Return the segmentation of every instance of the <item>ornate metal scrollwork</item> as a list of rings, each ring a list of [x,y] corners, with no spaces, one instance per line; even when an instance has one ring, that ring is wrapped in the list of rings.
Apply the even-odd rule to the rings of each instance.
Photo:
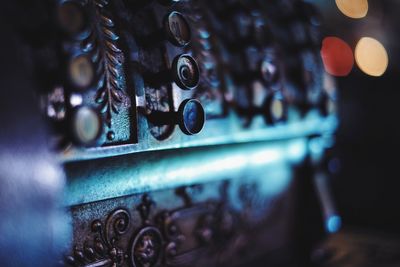
[[[151,207],[155,204],[146,193],[142,199],[142,203],[138,206],[137,210],[138,210],[142,219],[142,226],[137,232],[134,236],[131,244],[130,255],[131,264],[135,267],[151,267],[156,265],[160,260],[163,253],[163,237],[161,233],[158,228],[152,225],[149,219]]]
[[[236,213],[230,210],[227,204],[227,195],[228,183],[223,183],[221,189],[221,199],[195,203],[189,192],[197,189],[181,187],[174,193],[185,201],[183,206],[170,210],[160,210],[156,213],[152,212],[155,203],[147,194],[143,194],[141,203],[132,212],[140,215],[141,223],[131,227],[133,221],[128,209],[117,209],[110,214],[105,221],[96,219],[91,224],[91,231],[94,235],[87,240],[82,241],[82,248],[74,247],[73,255],[66,258],[67,263],[73,266],[114,266],[153,267],[162,264],[170,266],[189,266],[206,254],[213,255],[217,257],[226,245],[234,237],[239,218]]]
[[[130,224],[130,214],[124,209],[117,209],[108,216],[105,227],[101,220],[95,220],[92,222],[91,229],[93,233],[95,233],[94,241],[92,246],[85,242],[82,250],[75,246],[73,256],[66,257],[66,262],[73,266],[84,266],[88,267],[93,266],[122,266],[125,259],[127,257],[123,249],[118,246],[119,237],[126,233]]]
[[[151,267],[156,265],[159,261],[161,259],[163,240],[161,233],[156,227],[148,226],[141,229],[136,235],[132,243],[131,250],[130,254],[132,254],[130,258],[131,262],[134,267]]]
[[[93,28],[92,32],[89,36],[87,45],[85,46],[86,50],[92,52],[92,59],[97,66],[97,72],[100,78],[99,78],[97,87],[98,89],[96,100],[101,106],[101,111],[106,114],[106,122],[109,127],[111,127],[112,112],[118,113],[118,109],[121,104],[129,105],[129,99],[122,90],[121,81],[122,68],[121,66],[125,60],[122,52],[118,46],[117,41],[119,38],[114,29],[115,26],[113,21],[105,8],[108,4],[109,0],[93,0],[96,7],[96,15],[98,19],[97,25]]]
[[[82,5],[86,8],[92,9],[90,13],[92,17],[90,26],[87,31],[82,37],[78,38],[78,43],[83,53],[89,57],[94,67],[94,71],[97,78],[95,87],[97,91],[95,97],[95,101],[99,106],[102,113],[105,113],[105,121],[108,127],[111,127],[113,113],[119,113],[121,106],[130,107],[130,99],[123,90],[125,80],[125,76],[123,71],[124,55],[118,44],[119,37],[115,29],[115,23],[108,9],[109,0],[96,0],[82,1]]]

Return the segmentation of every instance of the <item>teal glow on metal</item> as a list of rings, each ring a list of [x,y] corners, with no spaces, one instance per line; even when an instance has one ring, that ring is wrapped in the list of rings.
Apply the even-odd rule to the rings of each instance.
[[[59,156],[60,161],[69,162],[80,160],[85,160],[115,156],[146,151],[156,151],[170,149],[198,147],[217,145],[266,141],[272,141],[295,138],[313,135],[330,135],[337,129],[338,121],[334,115],[324,118],[317,113],[310,112],[303,120],[289,123],[285,125],[270,126],[265,128],[259,128],[260,125],[265,125],[262,118],[257,118],[254,122],[254,128],[245,129],[237,129],[230,126],[230,122],[236,122],[235,125],[239,125],[235,116],[225,119],[219,119],[207,121],[202,132],[194,137],[187,136],[182,133],[177,132],[173,138],[152,144],[141,142],[137,144],[122,145],[114,147],[88,148],[73,149]],[[227,129],[234,129],[234,132],[227,132]]]
[[[217,180],[237,178],[242,178],[244,172],[246,176],[263,177],[270,194],[276,194],[283,190],[289,183],[291,175],[270,176],[265,173],[286,169],[292,164],[301,163],[307,152],[307,138],[298,138],[284,141],[266,142],[257,142],[219,146],[202,147],[187,149],[157,151],[131,154],[122,156],[83,162],[67,163],[65,167],[68,179],[65,197],[65,206],[74,205],[112,198],[152,190],[171,188]]]

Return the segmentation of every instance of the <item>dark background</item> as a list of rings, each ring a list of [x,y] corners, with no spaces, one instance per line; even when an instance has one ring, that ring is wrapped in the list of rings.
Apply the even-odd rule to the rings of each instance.
[[[380,41],[385,47],[389,56],[389,67],[383,76],[377,78],[366,75],[355,64],[351,73],[346,77],[338,77],[337,82],[339,93],[339,112],[340,124],[337,135],[337,142],[332,154],[339,159],[341,168],[333,177],[333,188],[339,211],[342,215],[344,225],[368,229],[395,234],[400,234],[400,207],[399,176],[400,126],[399,112],[400,82],[400,75],[399,71],[400,63],[400,1],[392,0],[370,0],[368,15],[362,19],[351,19],[342,14],[337,8],[334,1],[312,1],[320,7],[323,14],[323,29],[325,36],[337,36],[345,41],[354,49],[357,42],[361,37],[373,37]]]

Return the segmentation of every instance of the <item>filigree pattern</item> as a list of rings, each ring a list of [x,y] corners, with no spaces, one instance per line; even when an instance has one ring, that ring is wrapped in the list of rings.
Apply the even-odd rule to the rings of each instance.
[[[111,127],[113,113],[118,114],[121,105],[129,107],[129,99],[123,91],[122,86],[123,81],[122,66],[124,60],[124,56],[117,43],[119,37],[115,31],[115,24],[106,8],[109,2],[108,0],[93,0],[95,18],[95,22],[88,36],[83,43],[83,51],[90,54],[93,62],[96,68],[96,73],[98,77],[96,101],[100,106],[102,114],[105,113],[106,126]]]
[[[97,219],[91,223],[91,237],[82,239],[82,244],[73,248],[73,255],[66,257],[66,263],[71,266],[82,267],[92,267],[107,266],[118,267],[122,266],[145,267],[154,267],[164,263],[168,266],[190,266],[208,252],[219,247],[223,248],[233,235],[235,224],[235,216],[225,204],[228,184],[224,183],[221,189],[221,201],[193,202],[192,195],[200,190],[200,187],[180,187],[175,193],[185,201],[184,205],[172,210],[159,210],[155,215],[153,210],[155,203],[148,194],[143,194],[141,203],[131,210],[120,208],[112,212],[105,221]],[[137,212],[142,221],[135,226],[131,226],[137,220],[131,219],[130,212]]]
[[[126,257],[124,250],[117,246],[117,242],[120,236],[126,233],[129,227],[130,221],[129,213],[123,209],[119,209],[111,213],[107,219],[105,225],[99,220],[92,221],[92,231],[95,235],[94,239],[93,246],[89,246],[86,241],[82,250],[75,246],[73,256],[68,256],[65,261],[72,266],[110,266],[117,267],[122,265]]]
[[[155,204],[148,194],[144,194],[142,198],[141,204],[137,207],[137,211],[138,211],[142,220],[142,226],[136,235],[131,245],[131,249],[130,256],[132,266],[137,267],[151,267],[157,265],[162,255],[163,245],[163,238],[161,233],[158,228],[152,225],[149,218],[151,209]]]

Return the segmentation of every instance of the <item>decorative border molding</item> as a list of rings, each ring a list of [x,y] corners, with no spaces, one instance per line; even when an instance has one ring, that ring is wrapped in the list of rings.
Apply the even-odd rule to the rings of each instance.
[[[184,203],[183,207],[171,210],[160,210],[154,216],[150,217],[151,212],[155,203],[148,194],[142,195],[141,203],[131,211],[138,211],[142,222],[135,230],[132,224],[132,216],[129,210],[124,208],[119,208],[111,212],[104,221],[97,219],[91,223],[91,235],[83,240],[81,247],[73,246],[73,253],[65,258],[66,265],[81,267],[119,266],[150,267],[157,266],[161,264],[171,266],[187,266],[204,254],[230,241],[235,231],[239,216],[228,209],[226,203],[228,182],[220,184],[221,198],[217,201],[207,201],[194,204],[191,194],[196,194],[196,189],[185,187],[178,188],[175,193]],[[120,242],[122,236],[130,242]]]

